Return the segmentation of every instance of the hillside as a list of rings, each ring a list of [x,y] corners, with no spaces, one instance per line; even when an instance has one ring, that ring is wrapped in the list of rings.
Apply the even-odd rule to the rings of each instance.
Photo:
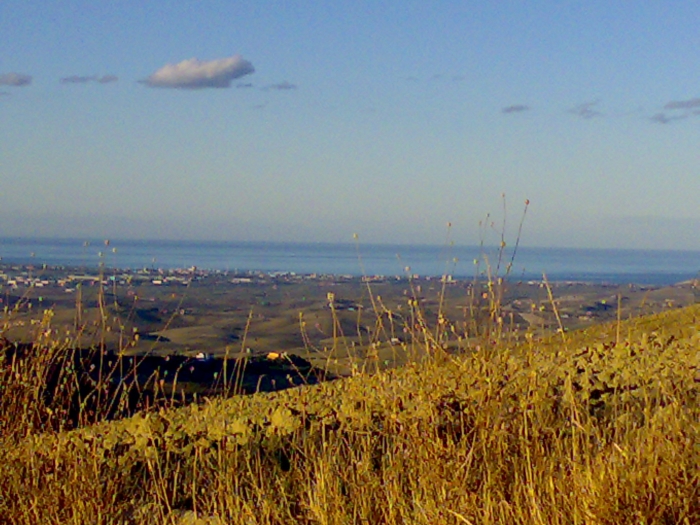
[[[655,315],[540,339],[531,337],[507,346],[484,344],[467,355],[451,356],[435,350],[429,357],[397,369],[273,393],[225,399],[93,426],[66,433],[30,435],[14,448],[3,447],[1,466],[0,521],[22,523],[456,523],[700,523],[700,407],[697,400],[700,389],[700,305]]]

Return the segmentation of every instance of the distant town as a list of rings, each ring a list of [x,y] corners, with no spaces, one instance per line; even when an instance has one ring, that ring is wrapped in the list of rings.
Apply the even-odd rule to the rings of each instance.
[[[66,293],[74,292],[78,284],[124,285],[149,284],[156,286],[180,286],[203,281],[219,283],[265,285],[277,283],[326,282],[366,282],[373,283],[418,280],[443,282],[456,284],[461,281],[449,275],[444,277],[394,276],[373,275],[360,277],[348,274],[300,274],[293,272],[279,272],[210,270],[194,267],[170,269],[152,268],[132,269],[69,267],[65,266],[0,264],[0,285],[11,289],[53,287],[62,288]]]

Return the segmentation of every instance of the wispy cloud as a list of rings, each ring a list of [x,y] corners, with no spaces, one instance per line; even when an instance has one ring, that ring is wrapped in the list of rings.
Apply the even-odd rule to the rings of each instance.
[[[514,104],[516,105],[512,105],[502,108],[502,113],[507,114],[525,112],[523,111],[527,111],[531,108],[529,106],[521,104]]]
[[[662,124],[667,124],[673,121],[677,120],[681,120],[687,118],[688,116],[687,114],[679,115],[667,115],[664,113],[658,113],[648,118],[649,120],[655,123]]]
[[[239,55],[235,55],[230,57],[205,61],[194,58],[182,61],[176,64],[167,64],[140,82],[150,87],[159,88],[200,89],[209,88],[229,88],[233,80],[244,76],[253,73],[255,70],[252,64]]]
[[[693,98],[693,99],[677,101],[671,101],[667,103],[663,108],[667,110],[684,109],[689,109],[700,108],[700,98]]]
[[[118,81],[118,77],[114,75],[104,75],[104,76],[97,78],[96,81],[101,84],[113,83]]]
[[[588,119],[603,115],[602,113],[593,108],[597,105],[599,101],[597,99],[596,101],[588,102],[580,104],[576,106],[568,111],[570,113],[578,116],[582,118]]]
[[[284,81],[279,83],[268,85],[263,88],[265,90],[282,90],[280,91],[289,90],[295,90],[299,87],[297,85]]]
[[[80,84],[87,83],[94,80],[95,76],[80,76],[72,75],[74,76],[64,77],[60,79],[60,82],[64,84]]]
[[[247,88],[252,88],[254,84],[250,83],[240,83],[236,85],[236,88],[244,89]]]
[[[28,86],[32,81],[32,76],[30,75],[15,73],[13,72],[11,73],[0,74],[0,85],[19,87]]]
[[[63,84],[85,84],[93,82],[100,84],[106,84],[116,82],[118,79],[118,77],[114,75],[105,75],[101,77],[96,75],[88,76],[83,76],[73,75],[67,77],[61,78],[60,81]]]

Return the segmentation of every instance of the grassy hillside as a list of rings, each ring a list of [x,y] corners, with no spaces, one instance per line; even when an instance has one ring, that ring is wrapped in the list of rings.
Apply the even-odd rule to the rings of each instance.
[[[397,369],[274,393],[224,399],[58,433],[29,432],[19,440],[5,435],[0,460],[0,522],[39,523],[424,524],[639,524],[700,523],[700,305],[648,317],[544,338],[524,337],[521,342],[496,343],[487,338],[467,354],[451,355],[430,348],[427,357]]]

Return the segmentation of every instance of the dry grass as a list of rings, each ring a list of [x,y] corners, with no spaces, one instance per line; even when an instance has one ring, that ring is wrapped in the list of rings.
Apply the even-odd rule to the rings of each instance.
[[[31,385],[3,377],[3,444],[0,466],[0,521],[10,523],[157,523],[308,524],[382,523],[663,524],[700,522],[700,423],[697,330],[700,308],[692,308],[572,335],[565,349],[559,337],[516,345],[483,345],[466,354],[452,357],[434,347],[427,358],[398,369],[280,393],[232,399],[58,433],[44,432],[36,425],[37,390]],[[615,345],[618,330],[628,336]]]
[[[1,363],[0,374],[0,523],[161,524],[470,524],[700,524],[700,356],[698,352],[700,311],[698,306],[568,334],[556,333],[544,338],[508,334],[498,307],[504,281],[494,275],[471,299],[472,322],[461,331],[438,310],[437,319],[426,319],[414,298],[408,298],[410,336],[389,351],[405,354],[404,366],[389,371],[370,365],[372,355],[354,365],[352,378],[269,394],[240,396],[108,422],[99,420],[115,397],[100,397],[101,383],[81,395],[81,429],[65,431],[66,401],[75,393],[76,379],[69,366],[72,345],[51,335],[50,314],[38,328],[34,355]],[[380,339],[367,343],[380,349],[399,328],[382,309],[381,298],[372,297]],[[345,331],[332,307],[333,352],[350,354]],[[48,377],[57,377],[58,395],[47,403]]]

